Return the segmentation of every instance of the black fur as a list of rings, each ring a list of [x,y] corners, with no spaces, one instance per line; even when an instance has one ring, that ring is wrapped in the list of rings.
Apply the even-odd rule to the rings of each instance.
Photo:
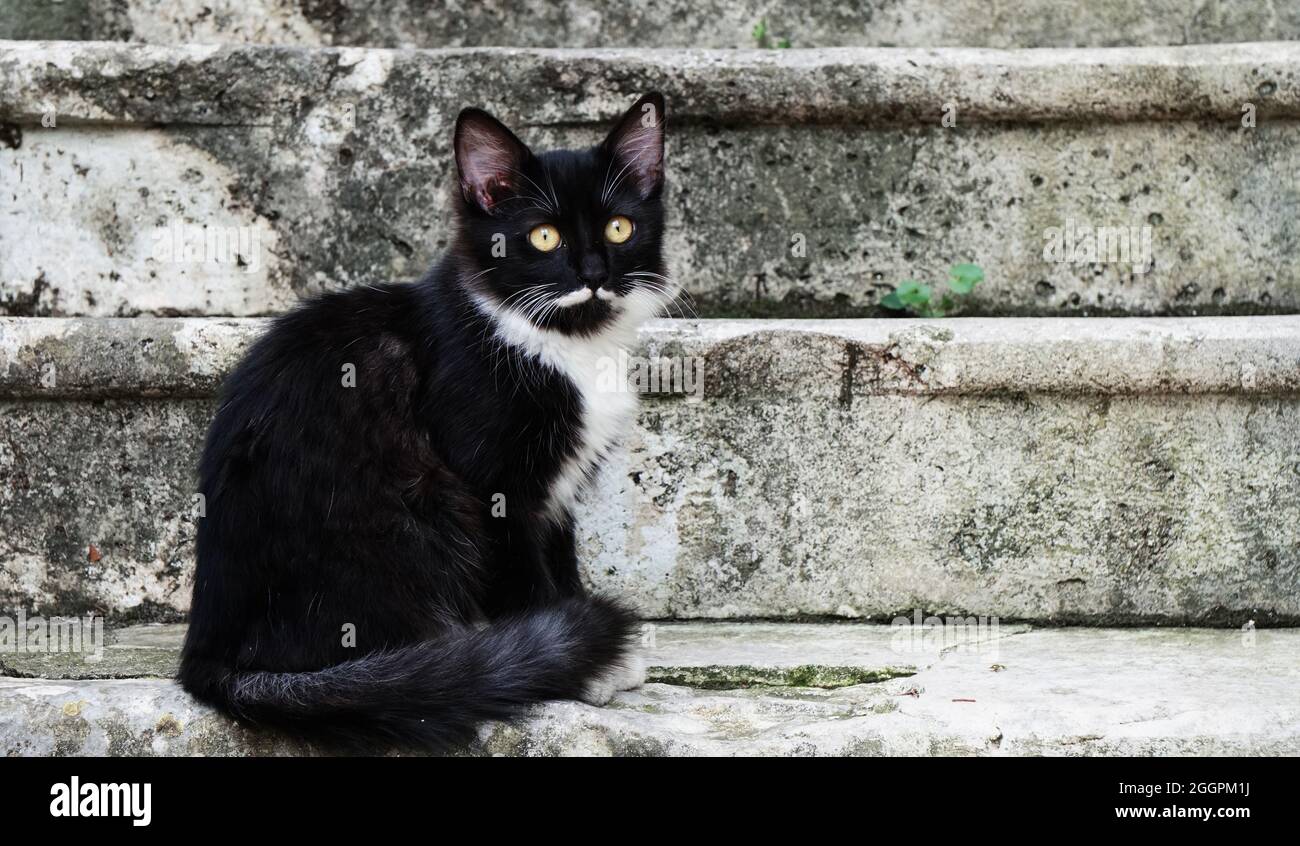
[[[207,515],[199,522],[194,593],[180,676],[186,690],[238,718],[357,748],[399,744],[440,751],[468,739],[481,720],[511,718],[531,702],[577,697],[594,678],[620,663],[634,631],[634,616],[613,601],[587,595],[579,578],[572,515],[546,510],[552,484],[582,436],[583,397],[566,377],[494,337],[494,321],[473,298],[514,308],[548,330],[583,339],[600,335],[617,317],[609,301],[595,296],[574,307],[547,310],[527,306],[588,287],[617,291],[622,303],[664,297],[662,250],[662,98],[650,94],[636,103],[602,145],[535,156],[486,113],[467,109],[457,122],[456,155],[462,182],[453,250],[420,283],[367,286],[322,296],[278,319],[226,381],[198,472]],[[544,254],[528,244],[528,232],[540,223],[554,224],[565,238],[562,248]],[[618,213],[635,221],[634,236],[622,245],[604,241],[605,221]],[[646,130],[647,109],[660,123]],[[505,257],[492,252],[504,235]]]

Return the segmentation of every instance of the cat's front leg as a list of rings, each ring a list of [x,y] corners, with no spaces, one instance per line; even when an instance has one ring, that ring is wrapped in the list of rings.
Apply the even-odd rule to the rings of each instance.
[[[585,593],[577,569],[576,540],[571,519],[559,524],[546,516],[532,515],[489,524],[493,530],[493,551],[485,609],[492,618],[546,605],[565,597],[581,596]]]
[[[578,568],[575,523],[566,513],[563,522],[553,525],[547,549],[547,564],[556,587],[564,596],[580,596],[586,593]],[[639,647],[631,646],[618,661],[604,673],[590,682],[581,697],[587,704],[604,705],[619,691],[638,688],[645,683],[647,667],[645,657]]]
[[[585,594],[578,567],[576,533],[573,518],[566,513],[560,522],[549,524],[545,554],[546,566],[557,592],[563,596],[580,596]]]

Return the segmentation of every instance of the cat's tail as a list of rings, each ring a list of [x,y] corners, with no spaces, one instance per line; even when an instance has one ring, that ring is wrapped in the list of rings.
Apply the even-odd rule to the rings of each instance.
[[[552,699],[588,698],[603,684],[626,669],[637,621],[631,613],[612,601],[595,597],[564,599],[555,604],[495,622],[483,628],[458,628],[430,641],[377,652],[317,671],[296,673],[224,671],[206,684],[200,666],[183,667],[181,677],[187,689],[247,722],[279,728],[309,738],[355,750],[394,746],[444,752],[473,738],[476,726],[485,721],[514,718],[528,705]]]

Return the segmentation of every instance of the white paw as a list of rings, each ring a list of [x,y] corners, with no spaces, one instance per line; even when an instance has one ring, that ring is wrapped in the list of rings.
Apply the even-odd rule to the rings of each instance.
[[[580,696],[581,700],[587,704],[599,707],[609,703],[617,689],[609,676],[601,676],[589,682]]]
[[[581,697],[582,701],[595,706],[602,706],[608,703],[617,691],[634,689],[644,684],[646,675],[646,664],[643,656],[638,651],[630,651],[619,664],[614,666],[607,672],[589,682]]]
[[[630,650],[624,658],[622,664],[614,668],[614,682],[616,690],[629,690],[637,688],[643,685],[646,679],[647,665],[643,654],[637,650]]]

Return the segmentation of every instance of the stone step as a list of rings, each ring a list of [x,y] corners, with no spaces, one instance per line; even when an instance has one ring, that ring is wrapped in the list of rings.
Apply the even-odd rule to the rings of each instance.
[[[1278,258],[1296,253],[1300,222],[1300,43],[1265,43],[1164,48],[1067,49],[577,50],[491,49],[404,50],[135,45],[63,42],[0,42],[0,312],[18,316],[261,315],[283,311],[300,295],[325,288],[419,275],[448,244],[449,137],[456,112],[470,103],[492,109],[538,147],[592,143],[641,91],[661,89],[669,101],[669,257],[705,316],[867,316],[896,284],[910,278],[942,286],[951,264],[977,262],[987,277],[964,306],[968,315],[1259,314],[1300,311],[1300,266]]]
[[[1300,630],[1220,631],[1189,629],[1034,629],[1026,626],[941,624],[909,626],[781,624],[650,624],[642,640],[651,669],[647,686],[619,694],[603,709],[569,701],[541,705],[516,724],[488,724],[465,753],[484,755],[929,755],[1300,755]],[[147,756],[303,754],[318,751],[280,736],[250,731],[196,703],[165,676],[175,664],[182,626],[138,627],[110,635],[101,659],[0,654],[0,753],[9,756]]]
[[[1300,315],[1245,318],[1105,318],[789,321],[654,321],[642,330],[633,378],[652,358],[691,378],[645,398],[626,450],[613,459],[580,515],[582,559],[590,584],[629,598],[647,618],[867,618],[883,622],[915,610],[1036,621],[1124,624],[1167,622],[1223,625],[1300,623]],[[193,471],[219,380],[266,322],[258,319],[110,319],[0,318],[0,608],[75,615],[97,610],[112,622],[183,619],[189,597],[196,508]]]
[[[1300,10],[1289,4],[1257,0],[1190,2],[1186,0],[1120,0],[1081,4],[1058,0],[1023,0],[993,5],[984,0],[798,0],[774,4],[760,0],[626,0],[618,4],[584,0],[551,3],[523,0],[476,4],[438,0],[346,0],[328,3],[306,3],[296,0],[27,0],[0,10],[0,38],[140,41],[159,44],[240,42],[281,45],[419,47],[486,46],[553,47],[755,47],[754,25],[765,20],[773,48],[785,37],[796,47],[865,46],[933,47],[940,46],[997,47],[1139,46],[1292,39],[1300,38]]]

